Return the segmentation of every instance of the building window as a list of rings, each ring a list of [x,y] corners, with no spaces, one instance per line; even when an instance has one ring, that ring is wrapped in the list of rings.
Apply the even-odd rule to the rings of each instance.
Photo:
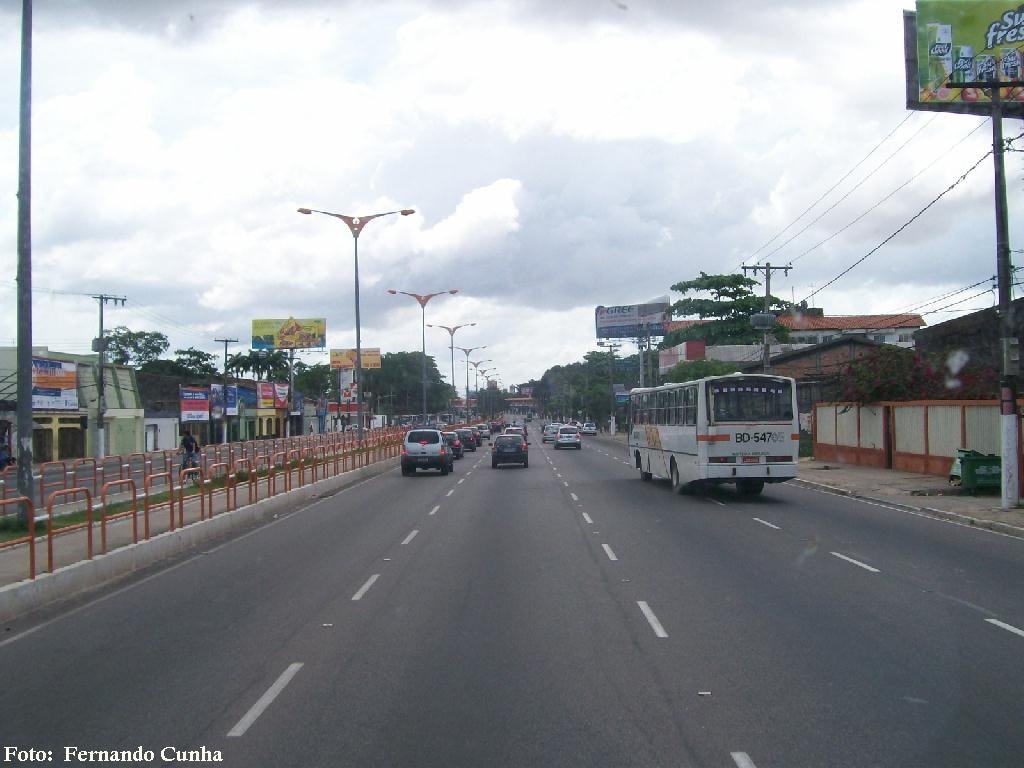
[[[886,334],[876,334],[872,336],[873,340],[877,342],[885,342],[887,338]]]

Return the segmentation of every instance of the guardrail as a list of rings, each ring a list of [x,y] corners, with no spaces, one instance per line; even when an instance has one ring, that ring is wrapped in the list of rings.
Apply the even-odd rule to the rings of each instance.
[[[102,489],[101,504],[103,511],[101,517],[101,550],[104,555],[107,551],[107,520],[114,520],[130,516],[132,521],[133,543],[138,543],[138,502],[136,485],[134,479],[129,479],[110,481],[103,484]],[[119,487],[126,487],[130,489],[131,498],[129,510],[121,513],[109,514],[108,490]]]
[[[0,551],[18,546],[22,544],[27,544],[29,563],[29,579],[36,579],[35,526],[35,512],[32,500],[24,496],[10,498],[0,499],[0,510],[3,510],[6,516],[6,507],[17,505],[25,505],[26,518],[29,522],[28,531],[26,536],[0,543]]]
[[[87,559],[91,560],[93,556],[93,517],[92,494],[85,488],[71,488],[51,493],[47,501],[47,553],[48,571],[52,573],[54,569],[53,542],[56,535],[65,535],[84,528],[87,532]],[[53,507],[56,499],[68,497],[72,498],[84,494],[86,501],[86,522],[64,526],[55,530],[53,526]]]

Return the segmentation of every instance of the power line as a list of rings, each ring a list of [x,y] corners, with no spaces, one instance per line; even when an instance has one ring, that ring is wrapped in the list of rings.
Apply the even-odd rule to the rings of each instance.
[[[881,242],[833,278],[807,296],[802,301],[806,301],[836,282],[862,263],[901,233],[943,197],[958,186],[992,154],[991,149],[980,158],[964,173],[960,177],[941,192],[908,220]]]
[[[909,120],[914,116],[915,112],[911,112],[884,137],[842,177],[788,224],[767,241],[760,246],[741,262],[741,266],[754,257],[784,233],[817,205],[860,167],[875,152]],[[926,125],[930,124],[935,118],[934,116]]]

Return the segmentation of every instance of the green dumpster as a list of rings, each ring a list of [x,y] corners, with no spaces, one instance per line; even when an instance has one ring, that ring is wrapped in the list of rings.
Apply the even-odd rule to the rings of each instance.
[[[981,454],[972,451],[968,454],[959,456],[963,489],[973,492],[979,488],[1001,488],[1001,458],[996,455]]]

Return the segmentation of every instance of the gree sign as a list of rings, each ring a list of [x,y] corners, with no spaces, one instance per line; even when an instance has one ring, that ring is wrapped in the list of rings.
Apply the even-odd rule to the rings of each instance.
[[[1024,61],[1024,6],[989,0],[917,0],[916,12],[904,12],[905,53],[907,74],[907,105],[909,109],[955,112],[989,116],[991,112],[991,89],[976,84],[1002,82],[1008,85],[999,89],[1004,114],[1008,116],[1024,116],[1024,87],[1020,86]]]
[[[634,338],[665,335],[664,324],[669,307],[668,303],[651,303],[649,304],[606,306],[597,306],[595,311],[596,338]]]

